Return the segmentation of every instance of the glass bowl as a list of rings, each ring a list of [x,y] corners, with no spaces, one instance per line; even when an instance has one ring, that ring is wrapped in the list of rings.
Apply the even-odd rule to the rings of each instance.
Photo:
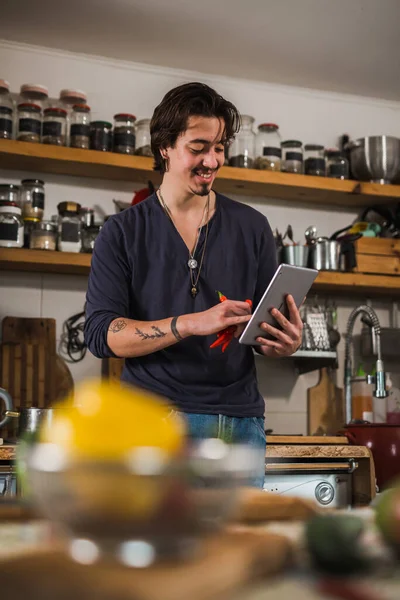
[[[33,447],[27,462],[27,475],[33,499],[46,517],[60,525],[66,533],[70,555],[78,562],[89,564],[102,559],[116,560],[128,566],[146,567],[163,558],[191,556],[199,547],[203,536],[220,528],[232,514],[236,506],[239,487],[248,484],[257,475],[257,468],[264,457],[257,448],[237,444],[229,445],[218,439],[206,439],[190,446],[186,456],[172,460],[159,448],[151,447],[134,448],[119,462],[70,461],[64,450],[55,444],[40,443]]]

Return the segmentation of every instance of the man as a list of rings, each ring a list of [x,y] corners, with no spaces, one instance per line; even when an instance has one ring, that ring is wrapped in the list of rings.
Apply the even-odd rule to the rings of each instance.
[[[208,437],[213,433],[232,442],[246,442],[261,449],[262,455],[259,475],[254,483],[262,488],[265,452],[264,401],[258,390],[252,347],[240,345],[236,338],[221,352],[221,346],[210,348],[221,330],[233,326],[235,338],[239,337],[250,317],[251,309],[246,300],[251,300],[254,307],[258,304],[276,269],[275,243],[267,219],[254,209],[214,192],[212,186],[218,170],[224,163],[224,149],[238,131],[240,119],[237,109],[208,86],[200,83],[189,83],[169,91],[154,112],[151,124],[151,142],[156,168],[164,175],[159,190],[144,201],[107,220],[96,242],[87,292],[85,336],[90,351],[97,357],[122,357],[126,359],[122,379],[168,398],[186,418],[190,435],[196,438]],[[275,341],[259,338],[259,352],[267,357],[289,356],[300,346],[302,323],[293,298],[289,297],[290,320],[275,309],[273,314],[283,331],[263,323],[263,330],[276,337]],[[218,291],[228,299],[220,303]]]

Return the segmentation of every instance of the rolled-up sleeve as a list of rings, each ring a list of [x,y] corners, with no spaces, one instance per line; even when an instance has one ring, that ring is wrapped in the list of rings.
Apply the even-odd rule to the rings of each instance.
[[[132,275],[132,269],[129,264],[126,252],[124,235],[118,222],[111,218],[106,223],[102,229],[96,241],[92,258],[86,298],[86,314],[84,330],[85,341],[91,353],[98,358],[106,358],[115,356],[107,343],[107,332],[112,321],[119,317],[129,318],[129,292]]]

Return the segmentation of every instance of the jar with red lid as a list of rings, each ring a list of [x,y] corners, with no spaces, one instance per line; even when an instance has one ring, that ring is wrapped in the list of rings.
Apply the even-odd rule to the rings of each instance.
[[[32,103],[20,103],[17,108],[18,114],[17,120],[18,126],[17,140],[22,141],[37,143],[41,142],[42,118],[42,111],[40,105]]]
[[[256,137],[256,158],[253,167],[257,169],[276,171],[281,171],[281,138],[278,125],[271,123],[264,123],[259,125]]]
[[[136,118],[134,115],[127,113],[119,113],[114,116],[113,148],[114,152],[125,154],[135,154],[135,124]]]
[[[66,110],[58,107],[50,107],[44,110],[43,126],[42,131],[42,142],[45,144],[51,144],[59,146],[64,146],[66,142],[67,112]]]
[[[85,149],[89,149],[90,143],[90,132],[91,110],[89,106],[85,104],[74,104],[70,118],[70,146],[76,148]]]
[[[60,93],[59,99],[61,104],[65,105],[65,107],[71,108],[76,104],[87,104],[87,95],[84,91],[76,89],[62,89]]]

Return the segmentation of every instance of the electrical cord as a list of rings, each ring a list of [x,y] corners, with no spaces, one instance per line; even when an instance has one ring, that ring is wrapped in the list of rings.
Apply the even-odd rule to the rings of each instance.
[[[60,352],[64,357],[67,362],[76,363],[83,360],[87,351],[87,347],[84,338],[84,334],[85,310],[68,318],[63,324],[63,330],[60,341]]]

